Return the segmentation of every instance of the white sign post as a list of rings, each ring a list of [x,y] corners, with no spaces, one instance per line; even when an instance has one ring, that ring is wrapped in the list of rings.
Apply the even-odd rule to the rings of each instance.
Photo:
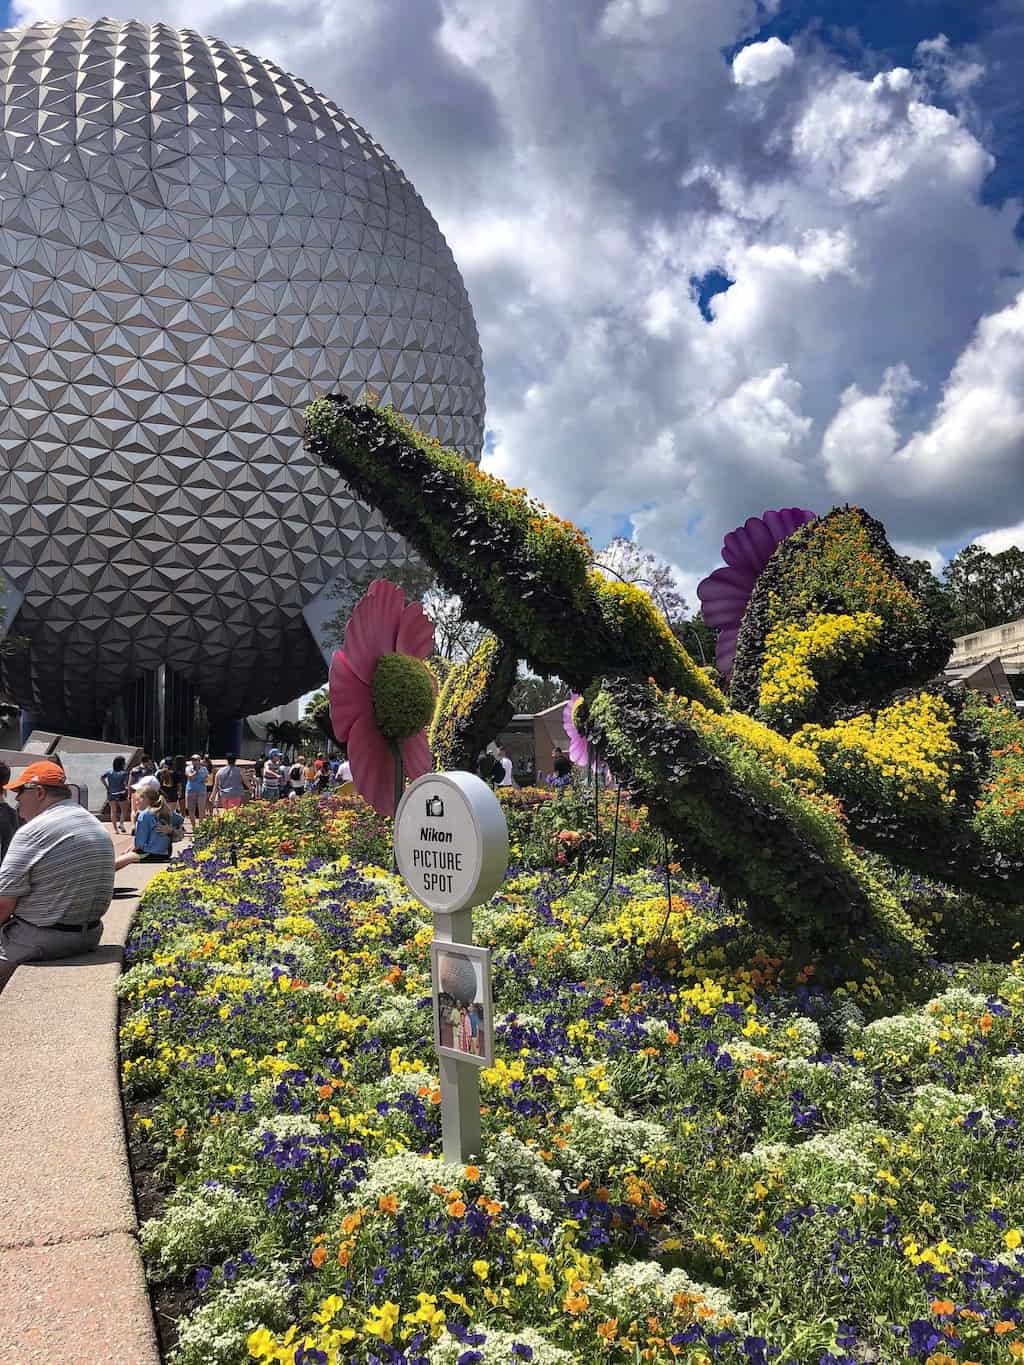
[[[443,1156],[448,1163],[460,1163],[480,1154],[481,1138],[478,1069],[493,1061],[493,1014],[490,998],[489,950],[473,946],[472,906],[485,902],[500,888],[508,867],[508,837],[505,816],[492,789],[476,775],[466,772],[428,773],[411,784],[400,801],[393,824],[396,864],[411,893],[433,913],[434,937],[432,960],[434,1029],[440,1067]],[[444,952],[444,945],[466,945],[467,952]]]

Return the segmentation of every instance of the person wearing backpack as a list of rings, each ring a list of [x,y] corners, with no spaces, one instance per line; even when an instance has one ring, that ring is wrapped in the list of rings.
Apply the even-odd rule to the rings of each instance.
[[[289,798],[299,797],[303,794],[305,786],[305,778],[304,773],[305,767],[304,758],[300,755],[290,766],[288,772],[288,793]]]

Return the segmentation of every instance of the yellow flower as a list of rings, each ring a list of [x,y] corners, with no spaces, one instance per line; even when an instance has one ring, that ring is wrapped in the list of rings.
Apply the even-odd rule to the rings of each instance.
[[[489,1263],[485,1260],[477,1260],[472,1263],[472,1272],[482,1281],[486,1281],[489,1274]]]

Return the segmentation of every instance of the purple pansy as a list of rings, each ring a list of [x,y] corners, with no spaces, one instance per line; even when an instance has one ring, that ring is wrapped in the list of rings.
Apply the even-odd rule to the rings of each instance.
[[[715,570],[698,585],[697,594],[701,602],[705,622],[718,630],[716,649],[716,665],[723,676],[730,676],[733,667],[738,631],[755,583],[777,546],[802,525],[817,518],[815,513],[806,509],[791,507],[778,510],[767,510],[759,517],[752,517],[724,537],[722,555],[727,567]]]

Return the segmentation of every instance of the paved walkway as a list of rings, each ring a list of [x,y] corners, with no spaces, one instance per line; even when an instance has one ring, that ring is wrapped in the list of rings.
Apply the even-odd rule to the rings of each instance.
[[[19,968],[0,997],[0,1117],[3,1158],[0,1168],[0,1360],[5,1365],[160,1365],[137,1237],[137,1225],[124,1134],[118,1075],[115,983],[121,969],[123,947],[138,896],[116,896],[104,920],[103,942],[94,954]],[[117,887],[140,891],[160,867],[135,865],[117,873]],[[120,853],[131,841],[119,835],[114,841]]]

